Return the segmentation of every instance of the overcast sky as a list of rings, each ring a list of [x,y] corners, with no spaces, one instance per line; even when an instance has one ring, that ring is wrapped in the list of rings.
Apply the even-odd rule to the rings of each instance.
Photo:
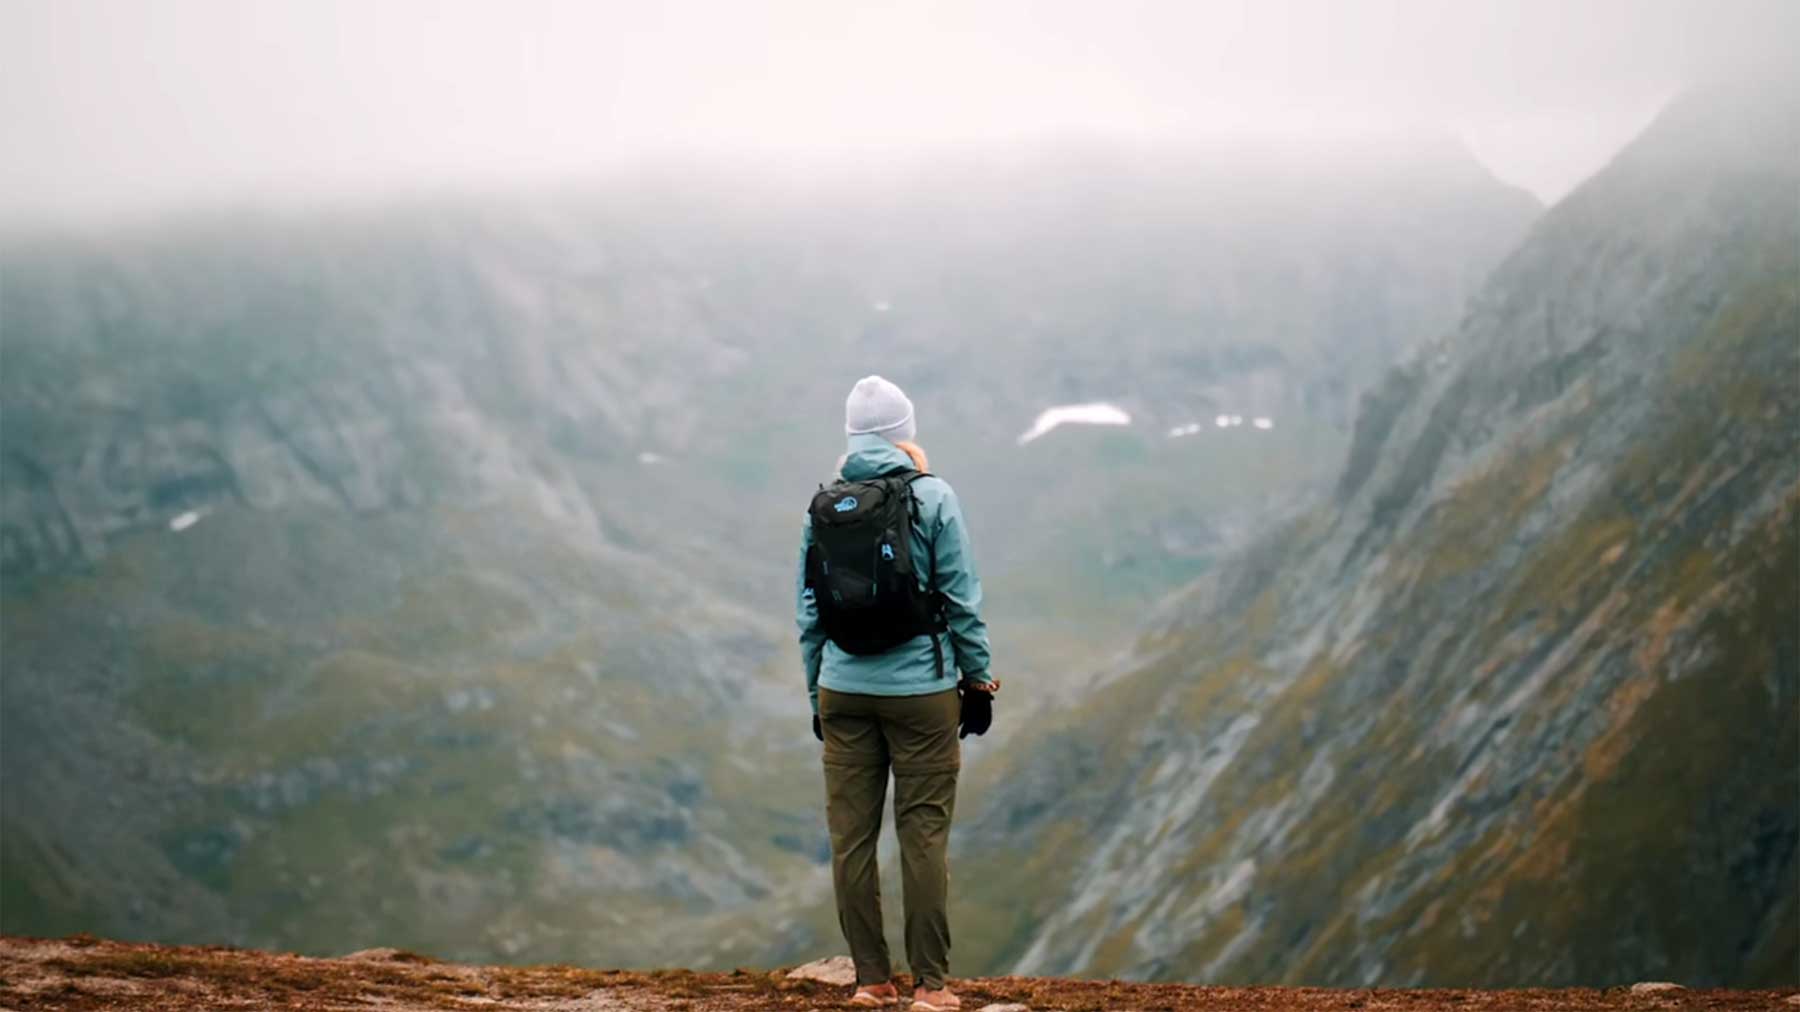
[[[1800,0],[1394,0],[1187,2],[1028,0],[864,3],[847,0],[754,2],[492,0],[0,0],[0,219],[109,217],[271,195],[405,192],[423,187],[563,180],[646,159],[755,157],[801,163],[850,156],[890,158],[945,142],[1079,133],[1149,138],[1249,130],[1316,132],[1440,124],[1454,131],[1498,175],[1552,201],[1601,164],[1683,85],[1791,56],[1800,38]]]

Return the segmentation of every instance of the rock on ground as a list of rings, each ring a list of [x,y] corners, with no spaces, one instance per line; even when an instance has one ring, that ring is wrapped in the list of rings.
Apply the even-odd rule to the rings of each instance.
[[[407,961],[411,957],[402,950],[390,947],[378,947],[352,952],[339,958],[346,960],[379,962],[396,961]]]
[[[786,975],[789,980],[809,980],[831,985],[850,986],[856,984],[856,973],[854,964],[850,956],[838,955],[807,963],[793,969]]]

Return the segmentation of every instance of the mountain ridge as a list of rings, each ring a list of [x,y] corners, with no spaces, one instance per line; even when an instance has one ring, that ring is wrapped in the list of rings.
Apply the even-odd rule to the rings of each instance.
[[[982,959],[1023,972],[1083,971],[1244,982],[1487,984],[1522,978],[1556,983],[1672,972],[1695,979],[1789,981],[1800,952],[1795,812],[1800,650],[1793,633],[1800,479],[1791,450],[1800,422],[1800,278],[1794,97],[1711,93],[1681,99],[1609,167],[1548,213],[1475,298],[1460,328],[1379,383],[1366,398],[1333,502],[1289,523],[1162,607],[1126,670],[1079,716],[1055,721],[991,776],[1008,782],[959,841],[985,905],[1013,890],[1034,898],[1009,917],[984,919]],[[1057,854],[1077,846],[1074,827],[1107,827],[1072,868],[1034,855],[1000,867],[1007,840],[1026,834]]]
[[[850,381],[877,368],[903,383],[921,408],[921,437],[968,509],[1009,668],[1055,682],[1069,656],[1109,649],[1146,601],[1204,568],[1267,508],[1324,482],[1360,372],[1452,318],[1462,293],[1536,210],[1516,194],[1461,172],[1434,191],[1341,179],[1318,165],[1295,167],[1320,185],[1251,198],[1218,171],[1115,178],[1077,167],[1011,168],[967,192],[946,176],[821,195],[655,181],[604,193],[197,223],[118,236],[0,241],[0,585],[6,676],[0,683],[2,930],[226,940],[305,949],[392,943],[470,959],[724,960],[719,938],[755,940],[740,922],[820,867],[826,844],[788,599],[803,500],[841,450],[841,400]],[[1129,398],[1130,431],[1066,431],[1018,448],[1014,437],[1044,406],[1092,391]],[[1278,427],[1176,441],[1162,435],[1231,398],[1278,413]],[[1169,497],[1170,484],[1199,473],[1216,479],[1205,500]]]

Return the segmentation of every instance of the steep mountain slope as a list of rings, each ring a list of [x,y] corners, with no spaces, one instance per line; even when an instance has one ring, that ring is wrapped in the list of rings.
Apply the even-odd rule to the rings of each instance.
[[[1258,196],[1255,177],[1104,164],[1049,173],[1029,164],[788,193],[770,182],[673,178],[520,201],[449,203],[294,220],[224,218],[101,240],[20,238],[0,250],[0,622],[6,676],[0,683],[0,929],[242,942],[311,951],[394,943],[466,958],[711,962],[713,916],[746,911],[818,866],[825,840],[788,609],[799,500],[835,458],[845,384],[873,368],[901,378],[925,408],[924,437],[974,515],[995,600],[1034,620],[1001,624],[1010,675],[1126,629],[1135,607],[1198,570],[1256,510],[1319,485],[1344,440],[1337,417],[1357,387],[1342,365],[1415,343],[1449,321],[1470,280],[1498,257],[1535,208],[1452,153],[1403,181],[1311,169]],[[1105,395],[1124,399],[1155,431],[1070,433],[1017,448],[1014,436],[1054,399]],[[1160,429],[1237,390],[1260,391],[1281,428],[1239,439],[1168,441]],[[1174,531],[1199,547],[1172,566],[1149,550]],[[1193,498],[1177,482],[1203,473],[1218,486]]]
[[[1391,375],[1365,399],[1335,501],[1288,524],[1174,600],[1136,647],[1138,661],[1082,708],[1012,744],[1017,760],[991,770],[991,802],[958,841],[962,951],[985,967],[1215,981],[1464,985],[1606,983],[1663,976],[1692,982],[1793,983],[1800,954],[1800,542],[1800,106],[1795,91],[1721,90],[1681,99],[1607,169],[1552,210],[1491,279],[1454,335]]]
[[[636,962],[658,958],[652,931],[618,931],[631,911],[675,934],[682,915],[753,902],[814,861],[807,754],[767,735],[792,708],[788,680],[772,669],[777,631],[744,610],[677,590],[649,561],[603,547],[579,550],[541,529],[522,505],[517,516],[445,511],[362,517],[222,510],[181,535],[127,539],[91,571],[8,596],[5,607],[4,904],[8,930],[63,930],[104,925],[122,933],[319,946],[334,935],[363,941],[394,934],[459,952],[504,955],[593,947]]]

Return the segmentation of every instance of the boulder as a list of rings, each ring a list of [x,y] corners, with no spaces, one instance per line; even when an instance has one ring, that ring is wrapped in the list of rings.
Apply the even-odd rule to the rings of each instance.
[[[1633,994],[1649,994],[1670,993],[1685,990],[1683,986],[1672,982],[1650,981],[1636,983],[1632,985],[1630,989]]]
[[[853,961],[847,956],[839,955],[818,960],[801,965],[788,972],[786,976],[790,979],[812,980],[828,984],[843,986],[856,984],[856,973]]]
[[[400,950],[390,947],[377,947],[353,952],[338,958],[346,960],[377,962],[405,961],[407,955]]]

